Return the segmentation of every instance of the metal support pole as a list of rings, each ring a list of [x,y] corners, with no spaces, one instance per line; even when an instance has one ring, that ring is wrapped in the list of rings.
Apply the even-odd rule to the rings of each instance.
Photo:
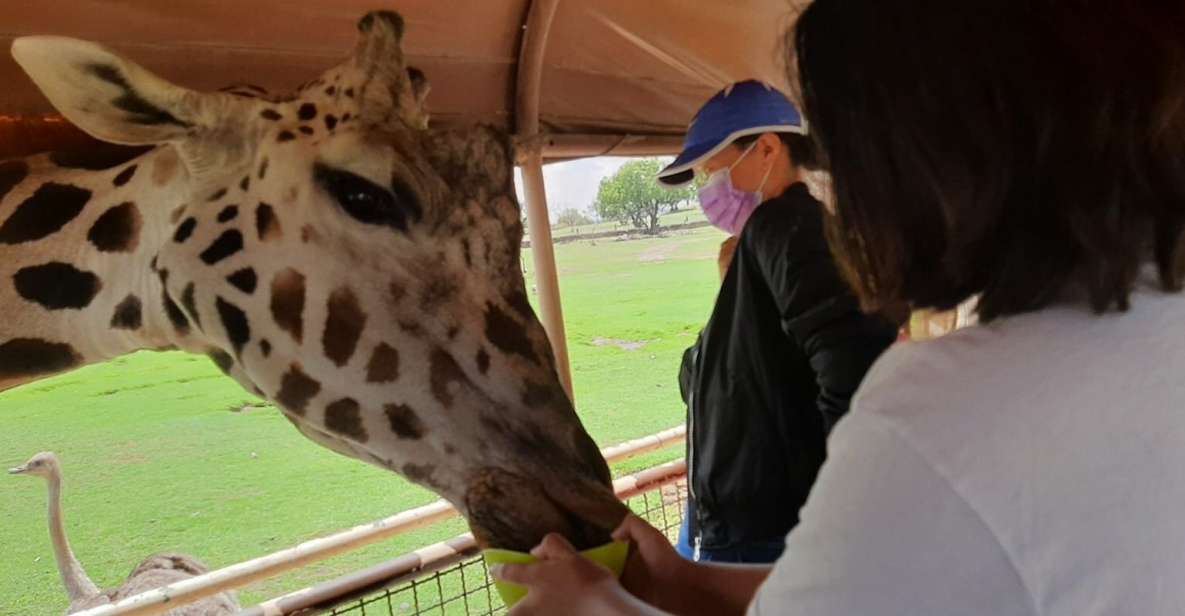
[[[556,369],[562,384],[570,399],[574,399],[556,262],[549,222],[541,152],[537,149],[522,159],[521,165],[528,220],[528,228],[535,268],[535,275],[541,319],[550,341],[556,361]]]
[[[547,210],[546,193],[542,170],[542,145],[530,145],[519,158],[523,175],[529,235],[536,269],[536,279],[542,323],[549,337],[556,360],[556,370],[569,397],[574,400],[555,258]],[[517,82],[516,123],[520,142],[535,143],[539,134],[539,115],[542,72],[548,35],[560,0],[535,0],[530,4],[526,17],[524,35],[518,63]]]

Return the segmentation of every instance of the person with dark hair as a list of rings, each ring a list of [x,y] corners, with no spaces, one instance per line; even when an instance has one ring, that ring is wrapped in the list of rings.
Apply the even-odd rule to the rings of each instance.
[[[802,170],[816,167],[812,142],[805,136],[799,111],[780,91],[754,79],[730,85],[711,98],[693,118],[682,153],[657,175],[660,183],[677,185],[689,182],[697,170],[708,178],[698,191],[702,206],[710,222],[731,235],[720,251],[728,263],[710,320],[680,366],[680,389],[688,408],[689,501],[677,548],[683,557],[698,561],[769,563],[777,559],[824,460],[826,434],[844,413],[869,366],[896,339],[896,326],[883,319],[863,314],[853,293],[841,278],[825,242],[822,207],[802,182]]]
[[[804,110],[835,191],[828,236],[845,275],[869,309],[903,298],[917,308],[949,309],[976,295],[980,323],[935,340],[895,345],[879,359],[827,444],[829,457],[775,567],[716,567],[680,559],[657,530],[630,516],[616,535],[634,541],[634,555],[622,585],[551,535],[535,551],[545,562],[498,571],[498,576],[530,587],[525,604],[511,614],[595,614],[910,615],[1077,616],[1085,614],[1177,614],[1185,604],[1185,446],[1185,130],[1185,3],[1147,0],[1037,2],[1014,0],[954,2],[859,0],[815,0],[787,36],[795,54]]]

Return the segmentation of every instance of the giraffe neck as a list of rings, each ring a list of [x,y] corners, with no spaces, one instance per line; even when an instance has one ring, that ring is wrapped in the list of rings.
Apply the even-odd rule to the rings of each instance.
[[[0,314],[6,315],[0,322],[0,391],[71,369],[146,348],[160,349],[178,346],[180,335],[173,325],[160,278],[153,268],[153,258],[170,231],[170,212],[179,206],[179,195],[184,195],[185,174],[173,149],[164,146],[108,169],[92,170],[60,167],[51,155],[0,164]]]

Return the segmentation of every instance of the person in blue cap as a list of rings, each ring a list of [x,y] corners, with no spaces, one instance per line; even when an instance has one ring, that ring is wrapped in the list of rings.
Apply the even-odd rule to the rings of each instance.
[[[708,561],[763,563],[777,560],[825,457],[826,434],[848,409],[849,402],[871,364],[895,340],[897,328],[886,319],[862,313],[855,297],[841,278],[829,252],[823,232],[824,209],[803,184],[803,171],[815,166],[813,148],[798,110],[782,93],[764,83],[750,79],[726,87],[705,103],[690,125],[682,153],[657,176],[666,185],[688,184],[697,172],[707,178],[697,193],[710,222],[730,235],[723,251],[734,250],[711,316],[696,345],[686,351],[680,373],[680,388],[688,407],[689,504],[677,548],[686,559]]]

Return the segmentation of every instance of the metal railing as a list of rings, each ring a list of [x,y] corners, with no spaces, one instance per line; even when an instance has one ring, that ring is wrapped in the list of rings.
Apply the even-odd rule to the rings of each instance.
[[[310,540],[293,547],[217,570],[164,587],[145,592],[111,604],[81,612],[76,616],[146,616],[162,613],[225,591],[235,589],[399,535],[459,515],[445,500],[433,503],[325,537]],[[682,442],[685,437],[685,428],[678,427],[602,450],[602,454],[611,464]],[[433,550],[426,556],[431,560],[436,558],[443,544],[437,544],[405,556],[406,562],[425,558],[424,550]],[[277,612],[266,612],[259,613],[271,616]]]
[[[411,616],[432,615],[481,616],[505,613],[505,608],[494,589],[486,566],[470,536],[464,535],[447,543],[458,542],[457,550],[412,570],[399,573],[382,580],[371,580],[369,585],[350,589],[351,584],[363,581],[355,575],[287,595],[243,612],[240,616],[302,616],[327,613],[332,616]],[[686,507],[685,465],[680,461],[644,471],[635,476],[641,478],[625,500],[633,511],[664,532],[672,542],[676,540]],[[398,559],[390,563],[394,567]]]

